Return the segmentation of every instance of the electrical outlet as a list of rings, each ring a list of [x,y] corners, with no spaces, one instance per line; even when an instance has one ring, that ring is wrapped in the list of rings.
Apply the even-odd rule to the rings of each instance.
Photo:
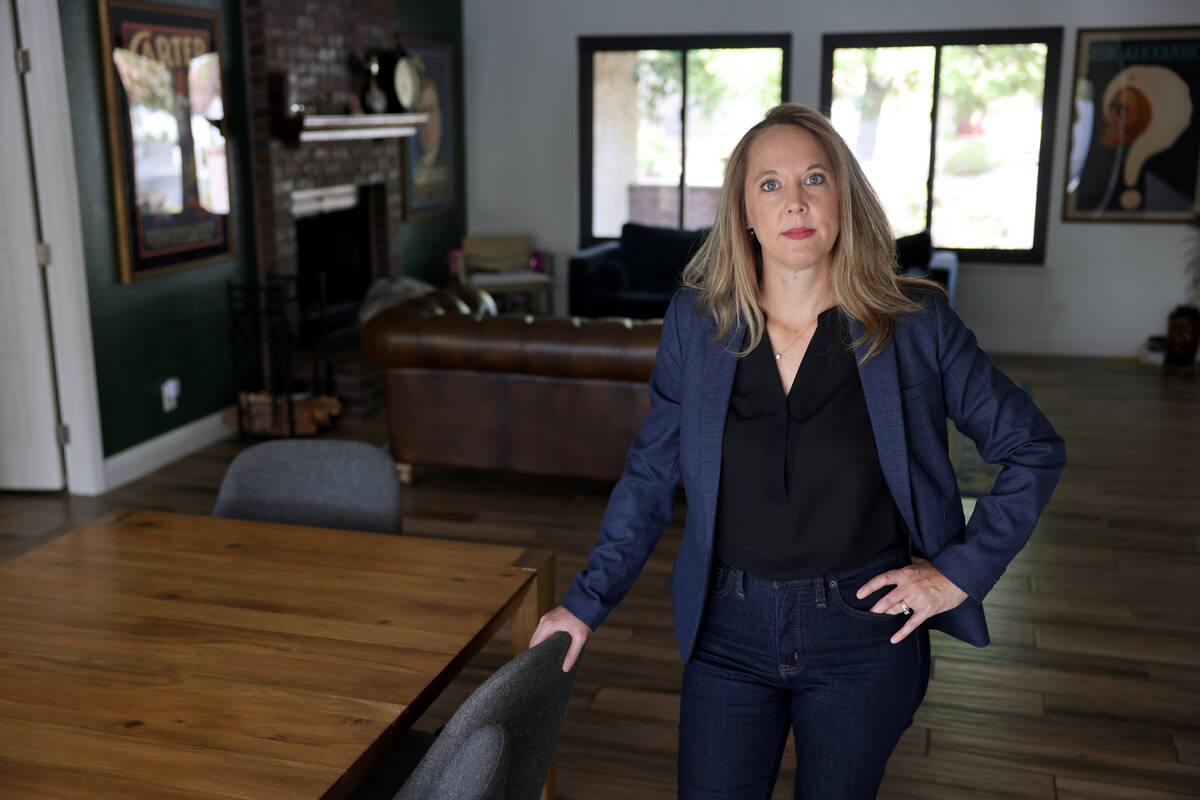
[[[177,408],[179,399],[182,392],[182,387],[180,379],[176,377],[172,377],[163,381],[161,385],[161,392],[163,411],[165,413],[169,413]]]

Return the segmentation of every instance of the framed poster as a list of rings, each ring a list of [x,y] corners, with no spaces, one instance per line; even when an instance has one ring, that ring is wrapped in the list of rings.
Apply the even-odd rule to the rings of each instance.
[[[226,118],[223,106],[218,16],[216,12],[113,0],[99,0],[110,150],[121,279],[126,282],[232,257],[232,240]]]
[[[1200,211],[1200,65],[1200,27],[1145,28],[1079,30],[1077,43],[1074,99],[1063,212],[1065,221],[1115,221],[1188,222]]]
[[[409,220],[418,220],[449,212],[457,206],[457,116],[454,67],[454,44],[449,41],[400,34],[396,40],[407,52],[417,69],[419,77],[418,99],[414,111],[429,114],[428,120],[418,126],[417,135],[404,140],[404,217]]]

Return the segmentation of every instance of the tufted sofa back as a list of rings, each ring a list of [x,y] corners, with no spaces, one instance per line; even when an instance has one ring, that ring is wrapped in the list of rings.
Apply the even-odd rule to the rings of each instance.
[[[593,319],[514,315],[494,316],[478,305],[475,310],[444,289],[400,305],[378,315],[364,327],[362,340],[371,360],[389,367],[417,367],[515,373],[567,378],[588,378],[645,382],[649,379],[661,332],[661,320],[638,321],[622,318]]]

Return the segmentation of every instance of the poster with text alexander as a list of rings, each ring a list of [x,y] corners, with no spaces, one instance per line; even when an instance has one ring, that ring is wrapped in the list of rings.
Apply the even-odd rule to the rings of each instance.
[[[1135,29],[1081,30],[1078,37],[1070,146],[1063,219],[1079,221],[1189,221],[1200,209],[1197,189],[1200,178],[1200,28],[1143,28]]]
[[[232,253],[226,116],[223,103],[218,16],[215,12],[110,0],[101,0],[108,100],[109,131],[122,281],[128,281],[230,257]]]

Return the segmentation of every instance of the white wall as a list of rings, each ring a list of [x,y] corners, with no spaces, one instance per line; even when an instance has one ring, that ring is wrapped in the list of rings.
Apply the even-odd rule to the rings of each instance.
[[[1169,311],[1184,300],[1184,225],[1062,223],[1061,208],[1077,28],[1200,24],[1200,4],[1192,0],[1016,0],[1001,2],[973,0],[842,0],[833,3],[790,0],[520,0],[463,0],[468,229],[473,234],[531,231],[538,245],[556,254],[559,282],[556,307],[565,311],[567,259],[578,246],[579,183],[578,78],[576,38],[582,35],[753,33],[792,32],[792,100],[814,104],[819,101],[821,37],[824,33],[1010,27],[1064,27],[1064,41],[1053,158],[1045,266],[964,265],[958,285],[958,309],[984,346],[995,351],[1092,355],[1133,355],[1148,334],[1164,332]]]

